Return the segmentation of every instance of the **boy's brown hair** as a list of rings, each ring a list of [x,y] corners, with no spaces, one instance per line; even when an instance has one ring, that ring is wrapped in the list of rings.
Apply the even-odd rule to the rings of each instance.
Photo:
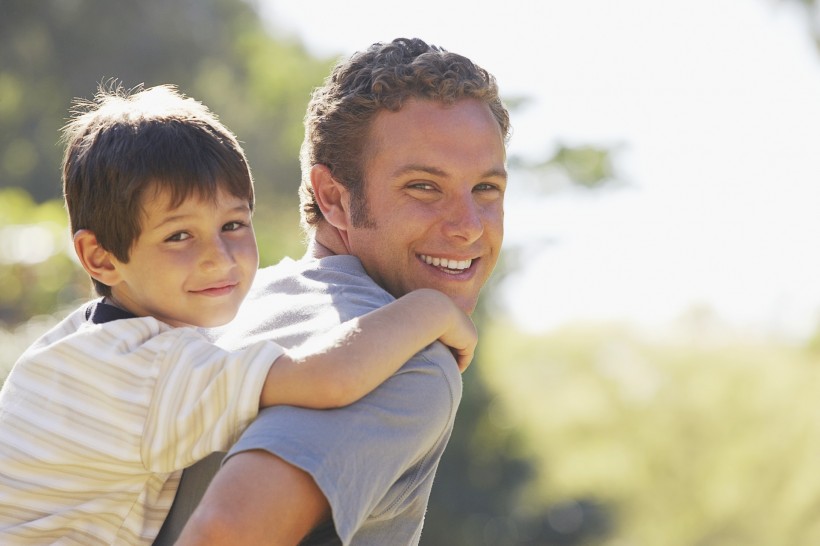
[[[101,85],[92,102],[76,99],[70,120],[63,130],[65,149],[62,178],[64,195],[72,235],[84,229],[94,233],[101,246],[123,262],[128,262],[130,251],[141,233],[142,205],[147,191],[169,190],[174,207],[191,197],[215,200],[220,188],[247,201],[252,209],[254,202],[253,179],[245,154],[233,133],[203,104],[180,93],[174,86],[163,85],[145,89],[141,86],[127,91],[115,83]],[[111,288],[94,280],[95,291],[102,296],[111,296]]]

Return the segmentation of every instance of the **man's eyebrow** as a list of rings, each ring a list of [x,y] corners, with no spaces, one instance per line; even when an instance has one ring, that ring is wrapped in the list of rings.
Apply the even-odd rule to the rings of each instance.
[[[408,164],[410,165],[401,166],[392,173],[394,177],[400,177],[408,174],[421,173],[439,177],[446,177],[447,175],[446,171],[432,166],[417,164]],[[506,180],[509,176],[505,168],[494,169],[489,170],[482,174],[480,178],[494,178],[498,177]]]
[[[400,177],[408,174],[421,173],[429,174],[435,176],[442,177],[446,176],[446,172],[438,168],[421,164],[407,164],[399,167],[392,173],[393,177]]]
[[[508,177],[508,173],[506,169],[501,168],[499,169],[492,169],[484,173],[483,178],[503,178],[505,181]]]

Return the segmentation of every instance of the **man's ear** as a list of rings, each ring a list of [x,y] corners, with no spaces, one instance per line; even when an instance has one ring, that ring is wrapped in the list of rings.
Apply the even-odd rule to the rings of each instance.
[[[91,230],[83,229],[76,232],[73,239],[75,252],[82,266],[92,278],[108,286],[114,286],[120,282],[120,275],[113,257],[111,253],[103,248],[99,243],[95,234]]]
[[[325,218],[331,225],[340,230],[346,231],[350,225],[349,202],[349,193],[346,188],[333,177],[328,167],[318,163],[311,168],[310,177],[314,195],[317,203]]]

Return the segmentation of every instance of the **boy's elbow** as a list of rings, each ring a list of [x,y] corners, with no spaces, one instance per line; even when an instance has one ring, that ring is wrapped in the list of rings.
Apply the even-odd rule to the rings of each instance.
[[[237,543],[237,530],[242,528],[234,521],[229,512],[210,510],[196,510],[186,525],[175,546],[226,546]]]
[[[321,398],[317,400],[317,409],[338,409],[351,404],[358,399],[351,396],[349,392],[338,386],[332,386],[323,390]]]
[[[327,374],[327,376],[322,378],[317,399],[317,409],[336,409],[344,407],[353,403],[360,399],[363,395],[360,386],[354,378],[349,377],[349,374]]]

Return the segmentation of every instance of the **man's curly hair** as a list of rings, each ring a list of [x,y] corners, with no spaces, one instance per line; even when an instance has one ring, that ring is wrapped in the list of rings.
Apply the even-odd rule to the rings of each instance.
[[[310,170],[313,165],[322,164],[328,167],[335,178],[347,188],[351,195],[352,219],[355,225],[362,225],[367,219],[367,205],[364,194],[363,150],[372,121],[380,110],[398,111],[408,98],[419,98],[452,104],[461,99],[477,99],[487,104],[498,123],[505,142],[510,132],[509,114],[499,96],[495,77],[467,58],[417,39],[400,38],[388,43],[377,43],[336,65],[323,85],[313,92],[305,118],[305,136],[300,155],[302,176],[300,191],[302,226],[308,231],[314,228],[323,217],[314,196],[310,181]]]

